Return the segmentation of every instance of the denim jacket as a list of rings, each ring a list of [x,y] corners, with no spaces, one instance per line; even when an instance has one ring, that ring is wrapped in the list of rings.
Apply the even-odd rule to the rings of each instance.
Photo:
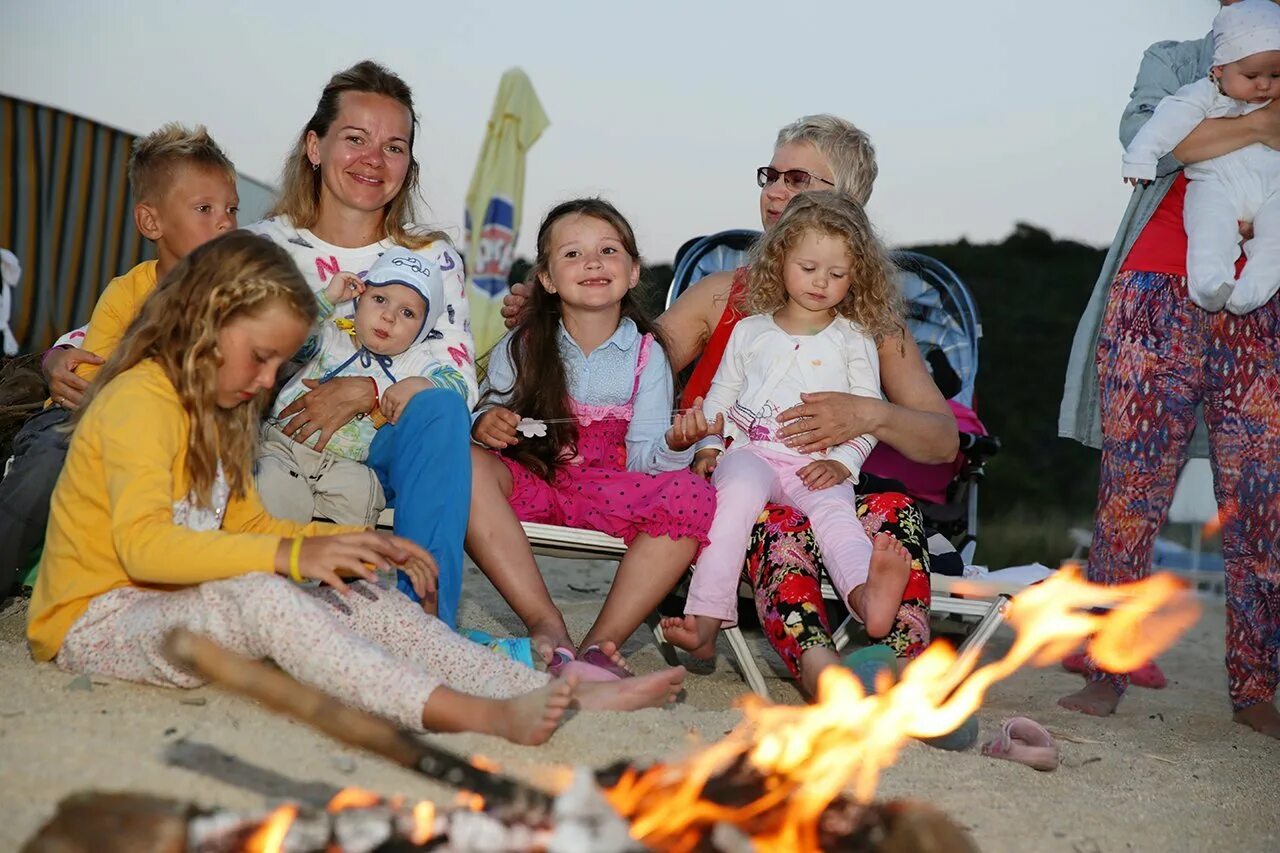
[[[1076,332],[1069,360],[1059,420],[1059,435],[1076,440],[1091,447],[1102,447],[1096,349],[1111,285],[1128,253],[1173,183],[1183,165],[1170,153],[1159,160],[1156,180],[1135,188]],[[1164,97],[1208,74],[1213,54],[1212,34],[1200,40],[1183,42],[1164,41],[1153,44],[1144,54],[1130,100],[1121,118],[1118,137],[1125,148]],[[1189,449],[1190,456],[1207,457],[1208,450],[1205,431],[1198,427]]]

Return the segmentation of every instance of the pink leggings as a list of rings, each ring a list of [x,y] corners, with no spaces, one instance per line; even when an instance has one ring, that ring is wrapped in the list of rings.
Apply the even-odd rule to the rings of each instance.
[[[464,693],[503,699],[545,686],[548,677],[463,638],[401,594],[362,581],[350,584],[350,594],[344,596],[327,587],[305,589],[278,575],[255,573],[231,579],[207,582],[175,591],[122,587],[96,597],[66,635],[55,661],[67,670],[165,686],[193,688],[206,682],[172,663],[163,655],[162,642],[171,629],[181,627],[203,634],[230,650],[255,659],[272,658],[284,671],[357,707],[395,721],[407,728],[421,732],[423,707],[434,689],[442,684]]]
[[[688,594],[685,614],[718,617],[726,626],[736,624],[738,583],[753,527],[767,503],[785,503],[798,509],[808,518],[831,581],[844,602],[855,587],[866,582],[872,551],[871,542],[857,517],[852,478],[836,486],[811,492],[796,473],[813,460],[807,456],[769,451],[749,443],[733,447],[721,457],[712,477],[716,490],[716,510],[709,534],[710,542],[698,558]]]

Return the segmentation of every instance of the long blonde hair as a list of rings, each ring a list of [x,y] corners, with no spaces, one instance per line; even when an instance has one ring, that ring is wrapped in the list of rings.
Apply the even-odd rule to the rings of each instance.
[[[227,410],[217,404],[217,373],[222,360],[218,347],[219,330],[237,318],[256,315],[273,304],[282,305],[307,326],[316,322],[317,300],[287,252],[270,240],[238,229],[203,244],[178,263],[156,287],[87,392],[75,417],[78,422],[96,397],[114,378],[145,360],[154,360],[167,375],[190,419],[186,464],[191,492],[198,505],[209,506],[219,464],[234,496],[243,497],[250,481],[259,424],[269,393],[265,391],[246,403]]]
[[[321,182],[320,170],[314,168],[307,155],[307,136],[312,131],[322,139],[328,134],[340,108],[341,95],[348,92],[368,93],[390,97],[409,110],[411,120],[410,137],[408,142],[410,165],[404,181],[396,195],[383,209],[383,237],[397,245],[416,250],[438,239],[449,239],[441,232],[407,228],[415,221],[420,169],[413,150],[418,124],[410,87],[397,75],[378,63],[366,60],[333,75],[323,90],[315,110],[286,159],[282,174],[280,197],[267,216],[286,216],[295,228],[311,228],[318,222],[320,214]]]
[[[842,241],[851,257],[849,292],[835,308],[836,313],[856,323],[878,342],[903,330],[903,313],[901,296],[896,284],[893,264],[873,229],[862,205],[846,194],[836,191],[812,191],[795,196],[774,225],[761,238],[752,251],[747,285],[739,300],[738,309],[748,314],[772,313],[785,305],[788,298],[785,287],[784,268],[787,255],[809,232],[815,231]]]

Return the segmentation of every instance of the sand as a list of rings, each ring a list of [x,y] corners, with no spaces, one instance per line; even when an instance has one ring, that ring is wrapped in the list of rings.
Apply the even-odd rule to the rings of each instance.
[[[1023,671],[993,688],[979,716],[984,741],[1011,715],[1029,715],[1056,733],[1064,761],[1056,772],[1044,773],[970,752],[949,753],[912,743],[883,777],[879,796],[927,799],[966,826],[984,851],[1280,851],[1280,744],[1230,722],[1223,662],[1224,613],[1221,601],[1208,600],[1202,620],[1160,660],[1171,682],[1165,691],[1133,689],[1115,717],[1097,720],[1057,708],[1056,698],[1079,687],[1080,678],[1056,668]],[[6,814],[0,825],[0,850],[15,849],[51,815],[59,798],[84,789],[130,790],[248,811],[287,798],[321,803],[338,788],[351,785],[448,803],[455,792],[369,755],[356,752],[245,700],[208,688],[188,691],[141,686],[97,678],[90,682],[30,660],[23,639],[25,607],[11,603],[0,619],[0,795]],[[714,740],[740,719],[731,702],[746,689],[721,644],[722,657],[690,675],[684,700],[670,708],[630,713],[582,713],[573,717],[542,748],[517,747],[488,736],[450,735],[431,738],[447,748],[494,759],[514,775],[544,780],[546,767],[569,765],[602,766],[616,760],[668,758],[689,748],[692,739]],[[614,568],[610,563],[542,559],[544,571],[573,631],[583,631],[597,610]],[[470,568],[461,624],[505,634],[519,633],[519,622],[487,583]],[[637,671],[650,671],[663,665],[648,629],[641,628],[624,649]],[[768,683],[776,701],[799,702],[795,689],[775,671]],[[1004,651],[1010,637],[1003,631],[987,650],[990,656]],[[751,641],[763,650],[758,632]]]

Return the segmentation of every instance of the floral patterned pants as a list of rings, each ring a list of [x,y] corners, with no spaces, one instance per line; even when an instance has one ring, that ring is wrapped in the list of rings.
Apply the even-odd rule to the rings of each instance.
[[[800,657],[808,648],[835,648],[820,590],[821,558],[808,521],[797,509],[784,505],[768,505],[753,530],[745,570],[755,592],[757,612],[768,639],[793,675],[798,675]],[[898,657],[913,658],[921,652],[930,640],[929,609],[931,599],[927,540],[922,515],[910,497],[896,493],[857,495],[856,512],[870,538],[884,531],[895,538],[910,552],[912,568],[893,629],[878,642],[890,647]]]

